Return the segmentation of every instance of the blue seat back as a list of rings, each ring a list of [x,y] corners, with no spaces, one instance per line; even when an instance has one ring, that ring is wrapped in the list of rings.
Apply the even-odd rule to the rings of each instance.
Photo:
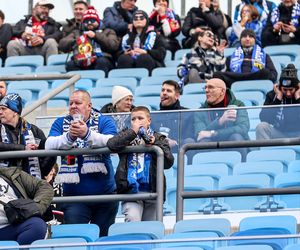
[[[31,243],[33,244],[30,244],[36,248],[30,248],[30,250],[76,250],[87,250],[87,246],[75,246],[77,245],[86,243],[87,241],[83,238],[73,237],[75,238],[65,238],[49,239],[37,240]],[[49,247],[43,247],[39,248],[35,246],[39,245],[49,245]],[[59,246],[61,245],[66,245],[64,246]],[[73,245],[71,246],[66,246],[68,245]]]

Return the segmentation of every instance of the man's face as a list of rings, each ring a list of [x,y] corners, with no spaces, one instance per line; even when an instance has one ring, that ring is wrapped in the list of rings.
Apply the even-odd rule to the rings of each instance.
[[[131,108],[133,104],[133,98],[130,94],[129,96],[127,96],[123,98],[119,101],[117,102],[116,106],[117,112],[130,112]]]
[[[89,118],[92,107],[92,105],[89,98],[85,93],[81,92],[76,92],[74,93],[73,93],[70,99],[69,109],[69,113],[72,117],[75,114],[82,114],[84,117],[84,121],[85,121]]]
[[[180,94],[175,91],[175,87],[171,85],[165,84],[162,87],[160,95],[160,100],[161,106],[166,107],[174,104],[179,98]]]
[[[289,7],[293,5],[294,3],[295,5],[296,0],[282,0],[283,5],[286,5],[284,6]]]
[[[86,5],[85,5],[81,3],[77,3],[79,4],[75,4],[74,7],[74,17],[77,22],[81,22],[83,14],[84,14],[87,9]]]
[[[147,114],[146,112],[142,111],[135,111],[137,112],[132,112],[131,117],[131,126],[137,125],[139,127],[145,127],[143,128],[148,129],[151,123],[151,119]]]
[[[37,5],[34,9],[33,11],[33,15],[41,21],[44,21],[48,20],[49,14],[50,9],[46,6]]]
[[[254,46],[255,45],[255,41],[254,37],[247,35],[241,38],[241,44],[243,48],[249,48]]]
[[[7,93],[6,83],[4,81],[0,81],[0,101]]]
[[[123,0],[125,1],[121,1],[121,5],[123,9],[128,10],[133,10],[136,4],[136,0]]]
[[[199,42],[201,47],[205,49],[210,48],[212,48],[214,44],[215,40],[214,41],[215,37],[212,31],[205,31],[203,35],[203,36],[198,35],[198,42]]]
[[[212,81],[208,81],[205,87],[206,99],[208,104],[211,105],[215,105],[219,103],[224,99],[226,91],[223,86],[222,86],[219,84]]]
[[[292,87],[281,87],[281,91],[286,98],[293,98],[295,94],[296,90],[296,88]]]
[[[17,118],[18,114],[10,109],[4,106],[0,106],[0,119],[2,124],[13,125],[16,118]]]
[[[95,30],[99,25],[99,23],[95,20],[97,19],[85,19],[83,23],[86,30]]]

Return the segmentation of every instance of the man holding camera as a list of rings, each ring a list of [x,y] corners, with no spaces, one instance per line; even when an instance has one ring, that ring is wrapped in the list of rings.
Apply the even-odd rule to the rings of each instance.
[[[98,111],[92,108],[91,98],[87,91],[77,90],[70,96],[69,115],[57,119],[52,126],[46,144],[46,149],[96,148],[105,147],[107,142],[116,132],[116,127],[114,122],[109,116],[104,116]],[[114,172],[109,153],[100,155],[83,155],[62,157],[60,170],[56,180],[63,183],[63,196],[90,195],[112,194],[115,189]],[[69,203],[61,205],[61,210],[64,211],[64,218],[66,223],[95,223],[101,228],[101,236],[107,235],[109,226],[114,223],[118,208],[118,202],[107,202],[105,203]]]
[[[276,108],[265,108],[261,110],[260,117],[261,122],[256,128],[256,139],[263,139],[284,138],[299,137],[300,133],[299,125],[300,117],[300,112],[298,111],[298,107],[280,107]],[[297,76],[297,70],[293,64],[289,64],[286,68],[283,69],[279,80],[279,84],[274,84],[274,89],[267,94],[266,99],[264,105],[285,105],[300,104],[300,85],[299,80]]]

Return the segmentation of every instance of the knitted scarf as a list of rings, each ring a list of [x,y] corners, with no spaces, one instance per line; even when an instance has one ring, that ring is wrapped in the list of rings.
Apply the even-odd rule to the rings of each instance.
[[[264,51],[260,46],[256,45],[253,47],[252,58],[252,68],[251,72],[257,72],[257,71],[262,69],[265,68],[266,59],[266,55]],[[237,48],[233,54],[232,53],[230,64],[230,68],[232,72],[242,73],[242,70],[241,70],[244,57],[244,52],[241,46],[238,48]]]
[[[19,143],[22,144],[24,143],[25,145],[30,144],[36,144],[36,142],[33,134],[31,129],[31,125],[26,120],[22,119],[20,131],[20,136]],[[41,172],[38,157],[28,157],[28,165],[25,167],[28,169],[22,169],[33,176],[38,178],[41,179]],[[2,142],[5,143],[13,143],[11,136],[7,133],[4,125],[1,125],[1,134]],[[3,166],[7,167],[9,166],[9,162],[7,161],[3,161],[5,162],[1,162],[0,166],[3,167]]]
[[[293,8],[291,16],[291,24],[295,27],[297,28],[299,25],[299,21],[298,21],[300,14],[300,5],[297,1],[293,6]],[[271,21],[272,25],[275,25],[280,19],[280,14],[279,9],[278,7],[274,9],[271,15]]]
[[[137,193],[140,191],[149,191],[150,189],[150,166],[152,158],[151,154],[149,153],[131,153],[130,155],[129,153],[127,160],[128,172],[127,179],[129,187],[131,187],[131,192],[133,193]],[[138,135],[137,136],[137,137],[129,144],[133,146],[138,145],[144,145],[145,143],[143,139]],[[147,131],[148,136],[149,135],[153,135],[153,131],[149,128]]]
[[[103,162],[102,155],[78,155],[77,157],[68,155],[68,156],[62,157],[61,162],[61,166],[58,174],[56,177],[55,182],[60,183],[80,183],[79,172],[82,174],[100,172],[106,175],[108,172]],[[98,125],[100,113],[93,109],[91,112],[90,117],[86,123],[91,131],[98,131]],[[73,144],[73,148],[89,148],[90,146],[87,142],[80,138],[77,138]],[[66,116],[63,122],[63,134],[67,134],[69,130],[73,118],[69,115],[70,116]]]

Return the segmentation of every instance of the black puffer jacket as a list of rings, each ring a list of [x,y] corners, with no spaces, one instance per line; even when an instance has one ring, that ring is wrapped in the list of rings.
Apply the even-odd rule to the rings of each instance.
[[[128,186],[128,182],[127,178],[128,170],[127,162],[128,154],[121,153],[119,154],[120,160],[117,169],[115,177],[116,182],[117,186],[117,193],[130,193],[130,187]],[[107,145],[109,149],[115,152],[119,152],[127,146],[129,146],[132,141],[137,137],[136,133],[132,129],[128,129],[122,131],[113,137],[108,140]],[[171,168],[174,162],[174,158],[170,150],[170,148],[165,136],[155,132],[154,131],[155,141],[153,145],[159,146],[163,150],[164,154],[164,169],[168,169]],[[156,160],[157,158],[155,152],[152,155],[152,160],[150,168],[150,184],[151,192],[156,192],[156,181],[157,171]],[[164,196],[165,198],[166,183],[164,178]]]

